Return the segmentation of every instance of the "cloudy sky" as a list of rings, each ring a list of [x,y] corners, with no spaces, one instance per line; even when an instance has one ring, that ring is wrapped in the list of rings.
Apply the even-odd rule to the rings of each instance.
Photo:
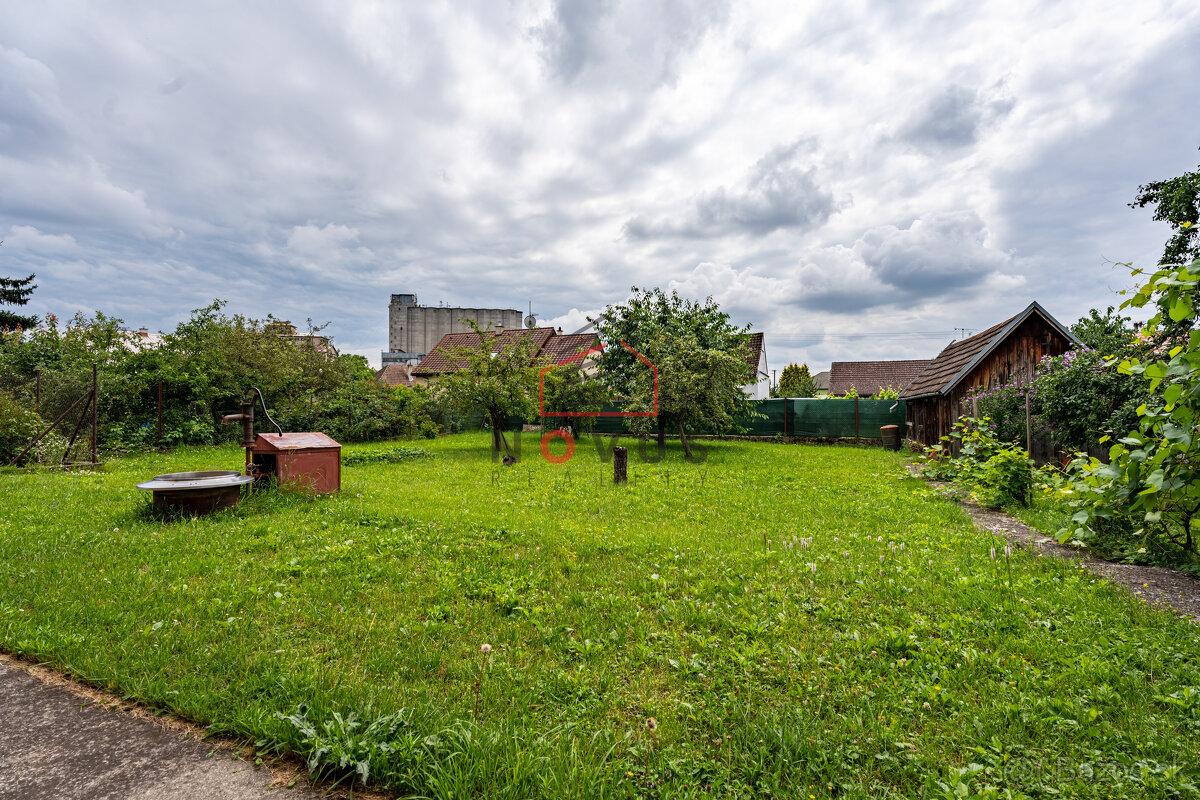
[[[591,0],[392,3],[291,1],[271,3],[7,3],[0,41],[0,275],[39,275],[32,313],[103,310],[135,327],[169,330],[192,309],[222,297],[231,312],[327,323],[340,349],[378,359],[387,342],[387,304],[391,292],[415,292],[424,304],[533,308],[542,320],[572,328],[638,284],[716,298],[739,321],[764,331],[772,368],[800,359],[822,369],[832,360],[931,357],[961,328],[984,328],[1038,300],[1064,322],[1111,303],[1128,278],[1114,262],[1155,263],[1169,231],[1127,205],[1140,183],[1195,169],[1200,160],[1200,5],[1193,2],[799,3],[698,0]]]

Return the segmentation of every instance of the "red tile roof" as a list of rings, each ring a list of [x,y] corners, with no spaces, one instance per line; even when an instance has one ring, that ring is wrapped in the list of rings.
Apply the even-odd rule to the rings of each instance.
[[[548,340],[538,355],[538,361],[548,364],[557,364],[573,358],[599,344],[599,339],[595,333],[582,333],[580,334],[556,334]]]
[[[413,386],[413,381],[411,375],[411,369],[408,365],[392,363],[386,365],[375,373],[377,379],[383,386]]]
[[[447,354],[459,349],[479,347],[480,335],[473,332],[445,334],[435,347],[413,369],[413,376],[429,376],[458,371],[466,366],[465,359],[449,357]],[[491,352],[497,353],[523,339],[531,339],[535,353],[540,353],[546,345],[555,335],[555,330],[551,328],[515,329],[488,331],[484,335],[489,337],[491,344]]]
[[[829,373],[828,390],[831,395],[844,395],[853,387],[860,397],[865,397],[876,394],[882,389],[889,387],[902,390],[932,362],[928,360],[891,360],[883,361],[833,362]]]

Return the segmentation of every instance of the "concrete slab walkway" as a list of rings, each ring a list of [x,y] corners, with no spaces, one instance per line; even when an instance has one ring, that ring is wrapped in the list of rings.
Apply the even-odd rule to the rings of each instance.
[[[0,795],[0,800],[41,800],[155,800],[173,798],[196,800],[258,800],[266,797],[281,800],[314,800],[323,796],[300,779],[294,789],[278,784],[272,772],[237,758],[236,754],[149,718],[138,717],[91,701],[87,690],[37,677],[12,658],[0,658]]]

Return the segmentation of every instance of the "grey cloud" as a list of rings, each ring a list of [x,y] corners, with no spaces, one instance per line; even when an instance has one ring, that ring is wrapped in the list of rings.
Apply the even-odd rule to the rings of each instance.
[[[530,32],[541,47],[543,60],[552,75],[567,83],[585,82],[612,85],[626,92],[672,82],[676,79],[678,61],[697,44],[709,28],[724,21],[728,15],[728,0],[555,0],[552,18]]]
[[[930,98],[897,133],[899,138],[919,147],[938,149],[951,149],[964,147],[975,143],[983,126],[1005,116],[1012,110],[1014,102],[1011,98],[953,85]]]
[[[601,21],[611,13],[614,5],[613,0],[557,0],[554,7],[554,19],[535,31],[544,48],[544,58],[555,74],[569,82],[575,78],[588,62],[603,59],[598,33]]]
[[[734,189],[722,187],[696,198],[682,217],[651,220],[636,215],[623,226],[626,237],[636,240],[665,237],[706,238],[742,234],[763,236],[781,229],[812,230],[825,223],[836,208],[832,193],[816,183],[815,168],[805,165],[803,155],[814,146],[812,140],[803,140],[775,149],[757,162],[741,186]]]
[[[159,92],[164,95],[172,95],[182,90],[186,86],[186,81],[180,77],[176,77],[176,78],[159,87]]]
[[[1008,261],[1007,255],[985,246],[986,231],[983,221],[973,212],[965,211],[934,215],[926,219],[914,221],[906,230],[888,226],[869,231],[860,239],[855,248],[873,275],[896,290],[906,299],[930,298],[979,284]]]
[[[798,272],[799,289],[795,302],[802,308],[830,313],[852,313],[874,308],[889,307],[909,309],[955,296],[980,285],[1010,265],[1010,256],[988,246],[986,226],[972,211],[937,214],[913,222],[906,229],[888,225],[868,230],[850,248],[834,247],[812,253]]]

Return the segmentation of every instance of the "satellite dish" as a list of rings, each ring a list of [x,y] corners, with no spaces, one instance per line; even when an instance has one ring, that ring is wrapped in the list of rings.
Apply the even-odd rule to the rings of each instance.
[[[534,315],[530,314],[524,318],[524,324],[526,328],[531,329],[535,328],[537,324],[537,321]]]

